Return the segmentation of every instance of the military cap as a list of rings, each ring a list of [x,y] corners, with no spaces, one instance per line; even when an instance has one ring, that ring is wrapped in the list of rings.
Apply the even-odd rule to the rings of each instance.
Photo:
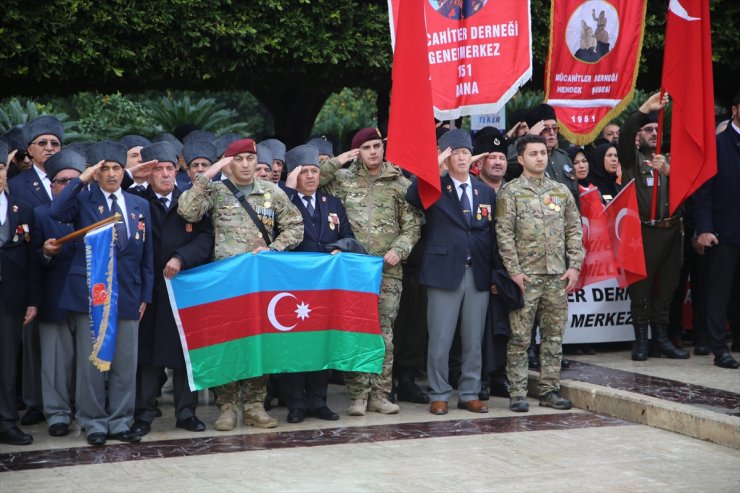
[[[178,155],[173,145],[168,142],[156,142],[142,148],[141,155],[142,162],[147,162],[155,160],[161,162],[169,162],[175,164],[178,162]]]
[[[178,155],[182,152],[183,145],[181,141],[179,140],[173,135],[169,133],[163,133],[158,135],[151,139],[151,143],[161,142],[164,141],[168,142],[173,145]]]
[[[277,160],[281,161],[285,164],[286,156],[286,147],[284,143],[277,139],[272,138],[262,141],[261,143],[269,147],[273,157],[273,160]]]
[[[640,118],[640,128],[641,128],[646,125],[658,123],[658,111],[654,111],[647,114],[643,114]]]
[[[231,132],[223,135],[215,139],[211,144],[215,147],[217,158],[223,155],[225,151],[229,144],[233,142],[242,138],[239,134]]]
[[[201,158],[207,159],[212,164],[216,162],[217,158],[217,151],[213,144],[202,141],[196,141],[192,142],[185,144],[182,150],[182,154],[186,165],[189,165],[194,159]]]
[[[319,152],[319,155],[327,155],[333,158],[333,146],[331,142],[329,142],[325,136],[315,138],[311,139],[306,144],[311,145],[317,148]]]
[[[86,167],[86,158],[75,151],[65,148],[54,154],[45,162],[45,169],[48,176],[52,179],[60,171],[64,169],[71,169],[79,171],[81,173],[85,171]]]
[[[248,138],[234,141],[228,146],[224,153],[224,157],[230,157],[235,156],[242,153],[251,153],[255,154],[257,153],[255,140]]]
[[[142,136],[138,135],[127,135],[118,140],[119,142],[125,146],[129,150],[134,147],[144,147],[150,145],[151,143],[148,139]]]
[[[258,164],[267,164],[272,170],[273,160],[273,156],[269,147],[261,143],[256,144]]]
[[[506,155],[508,150],[508,141],[503,133],[498,128],[491,127],[491,129],[485,132],[479,132],[476,136],[473,148],[473,154],[475,155],[487,152],[487,153],[496,152],[502,153]]]
[[[87,160],[87,150],[91,144],[90,142],[75,142],[65,146],[64,148],[75,152]]]
[[[119,142],[108,140],[103,140],[88,147],[86,152],[88,161],[93,164],[96,164],[100,161],[110,161],[117,162],[125,167],[127,160],[127,150],[125,146]]]
[[[0,141],[0,163],[4,163],[7,167],[8,163],[8,147],[7,143],[1,140]]]
[[[470,134],[465,130],[454,128],[456,129],[451,129],[446,132],[439,138],[438,147],[443,150],[449,147],[453,150],[462,148],[466,148],[472,152],[472,142]]]
[[[519,109],[521,110],[516,110],[511,112],[508,116],[508,127],[510,128],[519,123],[526,120],[526,115],[529,110],[523,109]]]
[[[3,134],[2,139],[8,146],[8,152],[12,152],[14,150],[25,152],[27,148],[29,140],[28,140],[25,129],[23,125],[20,125],[12,128]]]
[[[379,129],[374,127],[362,129],[356,133],[352,140],[351,145],[352,149],[358,148],[366,142],[373,140],[382,140],[382,136]]]
[[[556,116],[554,108],[548,104],[542,103],[534,108],[528,113],[526,115],[524,119],[530,128],[537,123],[544,120],[555,120]]]
[[[299,166],[310,165],[319,166],[319,150],[314,146],[309,144],[306,144],[295,147],[286,153],[286,164],[289,173]]]
[[[50,115],[46,115],[34,119],[25,126],[27,145],[34,141],[38,137],[42,135],[56,135],[62,143],[65,136],[63,124],[56,118]]]
[[[195,130],[185,135],[182,141],[184,145],[190,142],[208,142],[210,143],[214,141],[216,137],[214,133],[209,131],[201,130]]]

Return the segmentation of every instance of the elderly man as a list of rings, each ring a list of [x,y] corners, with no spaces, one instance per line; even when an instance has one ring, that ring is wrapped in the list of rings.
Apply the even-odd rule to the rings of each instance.
[[[93,346],[90,334],[90,305],[86,274],[85,248],[82,238],[77,240],[76,250],[59,304],[60,308],[72,312],[76,338],[77,362],[76,401],[78,422],[85,431],[88,444],[95,446],[104,446],[108,438],[126,442],[138,442],[142,437],[129,429],[135,406],[138,329],[139,322],[152,298],[153,280],[153,251],[151,239],[151,221],[149,205],[144,199],[123,191],[121,187],[127,155],[125,145],[112,141],[102,141],[87,148],[88,159],[97,163],[72,180],[54,201],[50,210],[51,217],[58,221],[74,223],[77,230],[119,213],[123,219],[116,223],[116,264],[119,288],[117,330],[115,354],[107,374],[97,369],[89,359]]]
[[[18,412],[16,389],[17,361],[19,347],[24,326],[29,324],[36,316],[39,303],[36,278],[36,261],[32,250],[33,209],[27,202],[7,192],[6,187],[8,156],[6,143],[0,142],[0,443],[15,445],[26,445],[32,443],[33,437],[17,428]]]
[[[280,251],[293,248],[303,241],[303,227],[301,215],[282,190],[271,182],[255,179],[257,152],[255,141],[251,139],[242,139],[231,143],[224,153],[225,157],[197,177],[192,188],[180,196],[178,212],[187,222],[196,223],[209,213],[213,223],[216,239],[214,256],[216,260],[250,252],[256,254],[268,250]],[[230,431],[236,426],[238,403],[243,400],[243,424],[264,428],[277,427],[277,420],[269,415],[264,409],[267,375],[221,385],[216,390],[220,413],[213,428],[220,431]],[[226,166],[229,171],[229,179],[213,182],[209,181]]]
[[[385,355],[382,370],[379,375],[363,373],[348,373],[345,379],[347,391],[352,401],[348,408],[348,415],[363,416],[368,410],[388,414],[399,413],[400,407],[387,399],[392,387],[393,347],[393,324],[397,315],[402,287],[402,274],[401,261],[407,258],[420,235],[419,215],[411,205],[406,202],[405,195],[410,183],[396,166],[383,160],[384,150],[382,137],[378,128],[366,128],[357,132],[352,141],[352,150],[321,163],[321,183],[327,193],[337,196],[343,202],[353,231],[357,232],[358,240],[370,254],[382,256],[385,262],[382,276],[379,306],[379,317],[385,345]],[[345,163],[358,158],[348,169],[341,169]]]
[[[495,229],[492,221],[496,195],[491,188],[471,178],[469,172],[472,159],[472,143],[469,133],[459,129],[448,130],[440,139],[438,147],[443,150],[441,156],[448,173],[441,178],[442,197],[426,210],[427,236],[420,271],[420,282],[427,286],[428,307],[427,312],[429,335],[427,369],[431,400],[430,413],[437,415],[447,414],[452,387],[449,381],[449,355],[459,317],[462,346],[462,370],[458,385],[459,393],[458,408],[477,413],[487,413],[489,408],[477,398],[481,387],[481,342],[491,286],[491,272],[497,257]],[[407,200],[416,207],[422,207],[416,179],[406,193]]]
[[[118,140],[122,144],[127,148],[127,159],[125,167],[128,170],[143,163],[141,152],[142,148],[150,144],[151,142],[143,136],[137,135],[127,135]],[[134,182],[128,187],[139,192],[143,191],[148,185],[145,179],[132,176]]]
[[[173,146],[166,142],[158,142],[142,148],[141,155],[145,162],[156,161],[148,180],[149,186],[140,196],[148,201],[152,217],[152,238],[154,253],[154,291],[152,302],[141,321],[139,328],[138,363],[136,407],[132,430],[142,436],[148,434],[156,414],[156,399],[161,386],[160,377],[164,368],[173,368],[173,381],[176,427],[195,432],[205,430],[205,425],[195,414],[198,401],[196,392],[189,391],[186,368],[179,335],[172,311],[164,278],[172,278],[181,270],[192,268],[210,261],[214,244],[213,226],[206,217],[195,223],[186,222],[177,212],[177,205],[180,192],[175,185],[175,164],[178,157]],[[187,143],[185,148],[199,143]]]
[[[273,138],[260,142],[269,148],[273,157],[272,174],[271,181],[276,184],[281,184],[281,177],[285,164],[286,145],[278,139]]]
[[[310,139],[306,144],[311,145],[318,149],[319,153],[319,160],[322,161],[334,157],[333,144],[326,138],[328,137],[322,135],[322,136]]]
[[[8,153],[10,154],[16,151],[12,159],[9,159],[8,180],[23,172],[30,170],[33,165],[32,159],[27,151],[27,146],[28,142],[23,124],[10,129],[0,137],[1,140],[7,143],[8,147]]]
[[[196,141],[189,143],[183,147],[182,154],[186,171],[191,183],[185,190],[180,190],[181,192],[190,189],[197,176],[206,171],[217,161],[217,150],[213,144],[206,142]]]
[[[504,178],[507,171],[507,153],[509,142],[501,132],[496,130],[476,138],[473,150],[474,155],[479,155],[484,154],[479,160],[479,164],[480,172],[478,178],[484,183],[493,189],[497,194],[505,180]]]
[[[41,377],[44,413],[47,421],[49,435],[56,437],[67,435],[73,416],[72,408],[73,396],[73,378],[75,361],[74,328],[70,314],[58,306],[69,270],[75,255],[76,245],[73,241],[58,246],[54,240],[74,232],[74,224],[52,220],[50,213],[50,204],[41,204],[34,209],[35,223],[34,245],[41,264],[42,303],[39,309],[39,330],[41,350]],[[46,163],[46,170],[51,180],[52,195],[56,199],[72,179],[77,178],[86,168],[85,158],[73,151],[65,149],[53,155]]]
[[[257,156],[258,158],[256,172],[256,177],[263,180],[271,181],[272,177],[272,172],[273,160],[272,153],[269,147],[261,143],[257,143]]]

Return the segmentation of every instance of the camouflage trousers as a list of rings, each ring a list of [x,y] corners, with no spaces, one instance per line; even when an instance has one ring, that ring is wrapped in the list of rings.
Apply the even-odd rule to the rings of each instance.
[[[236,410],[239,408],[239,402],[243,402],[245,405],[252,404],[263,404],[266,397],[268,375],[231,382],[227,384],[214,388],[216,395],[216,405],[220,407],[225,404],[232,404]]]
[[[529,274],[530,282],[525,282],[524,305],[522,309],[510,311],[511,333],[507,348],[507,373],[510,383],[510,397],[527,396],[528,362],[527,350],[530,345],[531,332],[536,319],[539,324],[541,340],[540,347],[540,376],[538,384],[538,392],[540,396],[551,391],[559,391],[559,382],[562,353],[562,338],[568,315],[567,295],[565,291],[566,281],[560,280],[560,275],[537,275]]]
[[[393,325],[398,312],[402,289],[402,280],[383,276],[381,283],[379,299],[379,319],[383,338],[385,345],[385,351],[382,369],[380,374],[349,372],[345,372],[345,382],[348,396],[352,399],[367,399],[369,392],[384,397],[391,392],[392,382],[393,352]]]

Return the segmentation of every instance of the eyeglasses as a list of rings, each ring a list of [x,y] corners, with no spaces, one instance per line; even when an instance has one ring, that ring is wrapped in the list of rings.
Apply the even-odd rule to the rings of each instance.
[[[559,131],[559,126],[555,125],[556,126],[545,126],[542,131],[543,133],[547,133],[551,132],[558,133]]]
[[[65,185],[71,181],[73,179],[71,178],[59,178],[52,180],[51,183],[61,185]]]
[[[53,140],[41,140],[39,141],[33,142],[31,143],[37,145],[40,147],[44,148],[48,146],[49,145],[53,148],[60,148],[61,146],[61,142]]]
[[[645,133],[658,133],[658,127],[645,127],[640,130]]]

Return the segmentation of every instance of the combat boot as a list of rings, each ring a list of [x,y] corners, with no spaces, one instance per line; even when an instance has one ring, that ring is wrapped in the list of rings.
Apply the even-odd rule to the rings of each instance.
[[[262,402],[250,403],[244,405],[243,424],[253,426],[260,428],[272,428],[277,427],[278,423],[276,419],[269,415],[265,410]]]
[[[364,416],[366,412],[367,406],[367,400],[362,398],[356,398],[358,399],[353,399],[348,407],[347,411],[350,416]]]
[[[391,402],[383,395],[375,394],[371,395],[367,405],[367,411],[373,411],[378,412],[382,414],[396,414],[400,412],[400,408],[398,405]]]
[[[214,429],[218,431],[230,431],[235,428],[237,419],[236,412],[232,404],[223,404],[220,408],[220,413],[217,419],[214,424]]]
[[[570,400],[563,398],[558,391],[551,391],[539,397],[539,405],[543,407],[549,407],[560,410],[567,410],[572,408],[572,404]]]
[[[665,357],[673,359],[687,359],[691,356],[688,351],[679,349],[676,348],[667,337],[667,325],[657,323],[651,324],[652,330],[652,342],[650,350],[650,357]]]
[[[644,361],[648,359],[648,324],[634,324],[635,342],[631,355],[631,359],[635,361]]]

